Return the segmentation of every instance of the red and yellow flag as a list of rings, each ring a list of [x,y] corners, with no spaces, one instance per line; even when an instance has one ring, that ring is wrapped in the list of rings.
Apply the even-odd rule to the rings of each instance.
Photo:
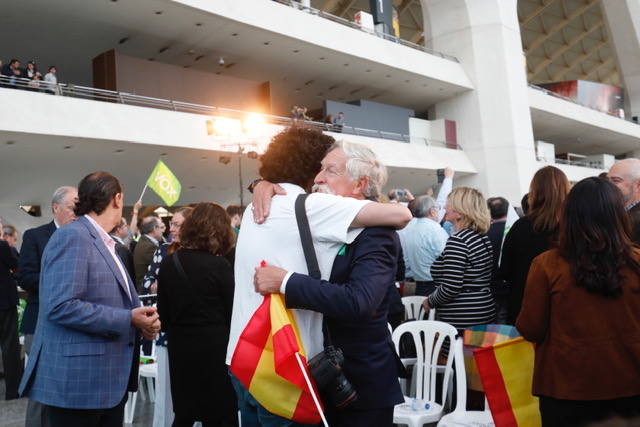
[[[474,350],[474,356],[476,363],[496,427],[537,427],[541,426],[538,398],[532,395],[532,382],[534,362],[534,345],[521,337],[495,345]]]
[[[309,380],[313,381],[308,370],[306,358],[293,313],[286,309],[280,293],[265,296],[263,302],[253,315],[240,337],[232,358],[230,370],[257,401],[270,412],[299,423],[312,424],[319,423],[321,418],[295,354],[299,353]]]

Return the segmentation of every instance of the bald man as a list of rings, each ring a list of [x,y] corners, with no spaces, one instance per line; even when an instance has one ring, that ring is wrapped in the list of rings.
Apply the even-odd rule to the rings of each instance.
[[[608,174],[609,180],[620,189],[623,195],[626,209],[629,214],[632,224],[632,238],[635,243],[640,245],[640,160],[635,158],[629,158],[617,162],[612,166]]]

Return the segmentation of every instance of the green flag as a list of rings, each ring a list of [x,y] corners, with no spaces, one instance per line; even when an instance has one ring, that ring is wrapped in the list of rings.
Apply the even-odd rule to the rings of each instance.
[[[172,206],[179,199],[181,190],[181,185],[178,179],[164,163],[160,160],[159,160],[153,170],[147,181],[147,185],[157,193],[168,206]]]

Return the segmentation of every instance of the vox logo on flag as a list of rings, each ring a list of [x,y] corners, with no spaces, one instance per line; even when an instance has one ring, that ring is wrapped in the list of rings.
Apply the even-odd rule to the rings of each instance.
[[[147,181],[147,186],[154,190],[167,206],[171,206],[176,203],[180,196],[181,190],[181,184],[177,178],[166,165],[165,163],[159,160],[153,170]]]
[[[243,331],[240,337],[232,358],[230,370],[257,401],[270,412],[296,422],[306,424],[318,424],[321,420],[321,404],[313,398],[318,395],[311,378],[295,319],[291,311],[286,309],[281,294],[272,294],[265,297],[262,304],[256,311]]]

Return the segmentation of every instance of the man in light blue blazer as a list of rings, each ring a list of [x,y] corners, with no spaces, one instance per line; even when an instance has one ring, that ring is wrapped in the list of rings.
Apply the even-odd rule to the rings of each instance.
[[[45,405],[45,417],[51,427],[66,426],[121,426],[128,388],[137,386],[138,329],[146,338],[153,339],[161,326],[154,307],[141,307],[133,282],[115,251],[113,239],[107,233],[119,223],[122,214],[123,200],[122,188],[117,178],[106,172],[96,172],[86,176],[80,183],[75,211],[78,220],[58,229],[49,240],[43,255],[40,283],[40,312],[29,362],[21,383],[20,392]]]

